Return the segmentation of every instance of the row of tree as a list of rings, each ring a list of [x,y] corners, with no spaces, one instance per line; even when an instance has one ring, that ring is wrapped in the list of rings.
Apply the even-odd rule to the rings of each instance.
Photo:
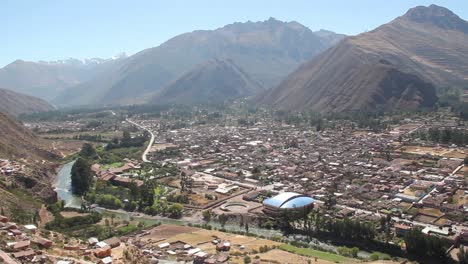
[[[380,229],[377,229],[375,223],[371,222],[363,222],[358,219],[348,219],[350,218],[338,219],[330,216],[323,211],[319,210],[305,210],[287,211],[277,218],[277,224],[280,228],[289,233],[299,232],[306,235],[311,238],[323,236],[341,241],[349,244],[374,248],[378,247],[382,250],[397,254],[401,250],[396,246],[390,246],[388,243],[391,237],[390,227],[391,223],[391,217],[383,217],[380,221]],[[410,255],[421,259],[428,258],[436,258],[442,261],[447,259],[445,253],[449,246],[449,242],[436,236],[430,236],[423,234],[419,228],[413,228],[404,238],[407,251]],[[385,237],[385,241],[380,241],[384,239],[377,239],[377,237]],[[381,231],[382,235],[378,236]],[[462,258],[466,257],[463,254]]]
[[[468,131],[454,128],[430,128],[426,131],[420,131],[417,133],[415,133],[415,136],[423,140],[426,140],[438,143],[447,144],[468,145]]]
[[[449,247],[449,243],[447,241],[436,236],[432,236],[426,235],[418,228],[414,228],[406,234],[404,239],[406,245],[406,249],[408,253],[417,257],[426,258],[436,258],[442,260],[446,258],[446,252]]]
[[[140,147],[144,146],[145,143],[148,137],[146,132],[142,135],[132,137],[129,131],[124,131],[123,133],[123,137],[121,138],[116,137],[112,139],[113,140],[109,143],[108,143],[105,149],[108,150],[119,148]]]
[[[325,233],[344,240],[366,240],[370,241],[374,240],[377,231],[374,224],[369,222],[364,222],[347,218],[341,219],[337,219],[326,215],[323,211],[317,210],[313,210],[309,212],[306,210],[300,210],[296,211],[287,211],[278,219],[278,223],[281,228],[292,233],[295,230],[300,230],[311,238],[318,235],[325,234]]]
[[[81,140],[97,142],[106,142],[103,139],[101,134],[94,135],[86,134],[81,134],[73,136],[73,139],[77,140]]]
[[[90,188],[92,184],[93,180],[93,175],[91,169],[91,160],[96,157],[96,152],[93,146],[89,143],[85,143],[82,147],[81,152],[80,150],[79,156],[73,165],[71,171],[71,177],[72,191],[74,194],[81,195],[85,194]]]

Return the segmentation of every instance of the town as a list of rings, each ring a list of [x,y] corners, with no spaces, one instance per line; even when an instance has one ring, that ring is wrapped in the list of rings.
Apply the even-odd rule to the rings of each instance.
[[[146,113],[110,112],[109,119],[91,127],[89,118],[76,118],[74,131],[60,131],[61,121],[31,121],[25,125],[35,128],[43,138],[54,138],[56,145],[86,143],[74,159],[84,159],[92,177],[89,185],[71,209],[66,196],[63,203],[48,209],[49,219],[19,225],[2,216],[5,243],[1,256],[6,263],[16,263],[12,259],[35,262],[66,261],[61,263],[79,263],[86,261],[105,263],[126,263],[131,260],[137,263],[170,263],[174,261],[192,261],[196,263],[243,263],[249,259],[254,263],[267,263],[279,254],[289,254],[300,263],[312,260],[319,261],[358,262],[363,260],[398,259],[416,253],[406,238],[416,230],[429,237],[440,239],[444,255],[456,257],[468,242],[468,223],[467,155],[468,133],[462,120],[447,111],[399,116],[369,117],[367,123],[351,118],[327,118],[310,115],[270,113],[262,109],[246,111],[241,106],[222,111],[196,108],[188,115],[171,109],[158,112],[158,118],[150,117]],[[21,174],[22,167],[13,161],[1,160],[3,177]],[[88,223],[65,235],[59,235],[62,229],[75,221]],[[340,225],[359,225],[357,233],[336,229]],[[315,254],[315,250],[327,251],[339,260]],[[298,253],[304,247],[312,250],[310,254]],[[356,238],[373,241],[369,244]]]

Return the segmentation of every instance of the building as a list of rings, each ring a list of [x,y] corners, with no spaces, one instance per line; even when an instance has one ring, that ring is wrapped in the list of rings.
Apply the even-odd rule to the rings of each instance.
[[[285,192],[263,201],[263,212],[269,215],[276,215],[280,214],[284,211],[288,210],[309,209],[313,208],[314,204],[314,199],[308,196],[301,194],[293,192]]]
[[[396,235],[401,237],[405,235],[411,230],[411,226],[406,225],[402,224],[395,224],[395,231]]]

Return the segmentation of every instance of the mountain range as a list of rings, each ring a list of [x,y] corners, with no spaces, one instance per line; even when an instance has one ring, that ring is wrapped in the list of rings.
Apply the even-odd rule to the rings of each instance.
[[[255,97],[252,102],[289,110],[310,110],[322,112],[335,112],[382,109],[414,109],[422,107],[432,107],[437,101],[437,89],[449,87],[466,87],[468,83],[468,23],[446,8],[432,5],[412,8],[404,15],[371,31],[349,37],[324,30],[314,32],[297,22],[283,22],[272,18],[261,22],[234,23],[214,30],[200,30],[179,35],[156,47],[147,49],[128,57],[106,60],[95,59],[85,62],[73,59],[53,62],[33,62],[16,61],[0,70],[0,86],[46,99],[58,106],[153,104],[188,104],[225,101],[243,97]]]
[[[306,109],[323,112],[340,112],[344,111],[381,108],[388,109],[414,109],[420,107],[430,107],[437,101],[436,88],[447,87],[462,87],[468,85],[468,23],[446,8],[433,5],[427,7],[421,6],[410,9],[406,14],[372,31],[348,38],[302,65],[276,87],[256,98],[258,102],[290,110],[301,110]]]
[[[296,22],[284,22],[271,18],[269,20],[258,22],[234,23],[215,30],[200,30],[180,35],[171,39],[157,47],[147,49],[127,58],[116,67],[61,93],[53,102],[58,105],[113,104],[127,104],[146,103],[151,101],[159,91],[175,82],[189,72],[197,71],[197,68],[211,60],[230,60],[254,81],[267,88],[276,85],[301,63],[317,55],[345,36],[330,32],[322,31],[315,33],[306,27]],[[221,81],[217,86],[223,86]]]
[[[0,87],[6,87],[17,92],[26,94],[46,100],[50,102],[61,92],[69,88],[79,84],[112,69],[113,66],[118,65],[119,62],[127,56],[122,55],[111,59],[94,59],[80,60],[71,58],[57,61],[44,61],[34,62],[21,60],[17,60],[0,69]]]

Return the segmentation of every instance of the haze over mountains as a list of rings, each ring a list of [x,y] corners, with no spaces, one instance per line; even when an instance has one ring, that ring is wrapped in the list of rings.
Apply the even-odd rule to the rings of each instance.
[[[54,61],[45,61],[33,62],[21,60],[17,60],[6,66],[0,69],[0,87],[6,87],[17,92],[26,94],[41,98],[50,101],[56,97],[61,92],[68,88],[99,75],[109,70],[126,56],[123,54],[117,57],[109,59],[101,59],[97,58],[93,59],[81,60],[71,58],[69,59]]]
[[[152,104],[190,104],[225,101],[257,94],[255,102],[289,110],[311,110],[323,112],[337,112],[353,110],[394,109],[413,109],[433,106],[437,100],[436,90],[440,88],[468,86],[468,23],[449,10],[438,6],[412,8],[404,15],[369,32],[350,37],[323,30],[315,32],[296,22],[283,22],[272,18],[261,22],[234,23],[214,30],[200,30],[179,35],[156,47],[144,50],[132,56],[109,60],[43,62],[36,63],[17,61],[0,70],[0,86],[46,99],[58,106]]]
[[[308,109],[323,112],[339,112],[353,110],[383,108],[413,109],[423,106],[432,106],[436,101],[436,87],[460,87],[468,85],[468,36],[467,31],[468,23],[449,10],[438,6],[432,5],[428,7],[421,6],[411,9],[404,15],[372,31],[348,38],[303,65],[288,77],[277,87],[267,92],[259,101],[262,103],[274,105],[280,108],[295,110]]]
[[[94,74],[93,77],[86,75],[71,76],[63,74],[48,78],[54,89],[46,88],[50,90],[64,90],[52,102],[58,105],[122,104],[145,103],[162,88],[170,84],[199,65],[214,59],[230,59],[254,80],[264,87],[271,87],[277,85],[285,76],[291,72],[301,63],[325,50],[345,36],[326,31],[313,32],[306,27],[296,22],[282,22],[272,18],[262,22],[235,23],[215,30],[201,30],[176,36],[159,46],[142,51],[117,63],[113,63],[111,68]],[[18,75],[32,76],[27,69]],[[7,87],[24,87],[28,84],[15,85],[11,84]],[[7,78],[0,75],[0,85],[5,83],[2,79]],[[39,90],[43,86],[28,90]],[[46,96],[49,101],[52,96]],[[40,78],[27,78],[33,80]],[[45,83],[39,79],[39,83]]]

